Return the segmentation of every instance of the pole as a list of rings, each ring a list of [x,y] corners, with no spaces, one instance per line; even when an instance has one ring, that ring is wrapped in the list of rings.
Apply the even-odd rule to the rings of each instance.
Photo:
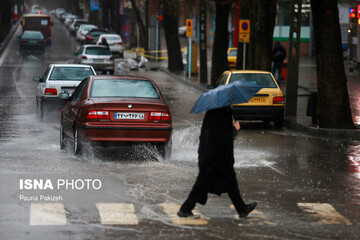
[[[246,44],[244,41],[243,46],[243,70],[245,70],[245,69],[246,63],[245,65],[246,57]]]
[[[159,33],[159,21],[157,16],[156,23],[156,55],[155,53],[156,64],[158,61],[158,49]]]
[[[191,78],[192,66],[192,44],[191,46],[192,41],[192,37],[189,37],[189,44],[188,59],[188,76],[189,80]]]

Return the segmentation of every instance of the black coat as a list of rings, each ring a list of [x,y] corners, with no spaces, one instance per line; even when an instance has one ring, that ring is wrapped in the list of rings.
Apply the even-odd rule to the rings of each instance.
[[[237,186],[236,174],[233,167],[234,161],[233,149],[234,129],[232,122],[231,108],[225,108],[209,110],[205,115],[201,131],[198,155],[199,174],[192,190],[197,202],[201,204],[205,204],[207,200],[207,193],[213,193],[219,195],[228,191]]]

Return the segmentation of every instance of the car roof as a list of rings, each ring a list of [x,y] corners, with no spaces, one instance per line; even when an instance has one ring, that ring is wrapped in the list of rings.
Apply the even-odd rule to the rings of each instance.
[[[80,64],[51,64],[48,66],[59,67],[73,67],[86,68],[90,68],[88,67],[92,68],[91,67],[90,65]]]
[[[153,80],[149,78],[140,76],[126,75],[94,75],[90,77],[95,80],[99,79],[104,80],[120,79],[133,80],[144,80],[153,82]]]
[[[45,14],[26,14],[22,17],[51,17],[49,15]]]
[[[270,74],[270,72],[269,71],[257,70],[234,70],[230,71],[231,70],[227,71],[224,72],[231,72],[233,74],[241,73],[245,73],[249,74],[250,73],[265,74]]]
[[[111,33],[107,33],[105,34],[101,34],[100,37],[114,36],[119,36],[120,38],[120,35],[119,34]]]
[[[85,48],[90,47],[107,48],[109,48],[107,46],[103,45],[90,44],[86,44],[82,46]]]

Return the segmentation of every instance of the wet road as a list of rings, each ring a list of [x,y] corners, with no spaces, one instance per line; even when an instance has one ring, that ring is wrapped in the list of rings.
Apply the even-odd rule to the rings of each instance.
[[[78,46],[59,22],[55,21],[53,42],[44,55],[19,55],[16,36],[12,40],[0,58],[0,176],[0,225],[1,239],[357,239],[360,234],[360,142],[315,138],[285,129],[278,131],[271,126],[254,123],[244,123],[235,142],[235,165],[240,188],[245,202],[258,201],[258,208],[248,218],[241,220],[234,218],[235,212],[228,197],[224,195],[220,197],[210,195],[207,205],[196,208],[205,218],[192,222],[183,222],[173,215],[189,192],[197,173],[197,150],[199,133],[203,115],[189,115],[190,108],[201,92],[175,81],[162,72],[139,71],[130,73],[148,76],[156,81],[172,110],[174,125],[172,159],[164,162],[151,148],[139,147],[132,149],[105,148],[89,150],[79,157],[75,157],[70,150],[62,151],[59,147],[59,113],[51,112],[43,123],[36,117],[35,98],[36,83],[32,81],[32,76],[41,76],[49,63],[65,62],[71,59]],[[21,185],[21,179],[43,179],[47,184],[43,190],[26,189],[27,184]]]

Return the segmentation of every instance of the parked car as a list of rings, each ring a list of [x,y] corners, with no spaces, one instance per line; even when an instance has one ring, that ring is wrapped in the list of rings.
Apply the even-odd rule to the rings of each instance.
[[[102,34],[106,34],[107,32],[107,30],[103,29],[93,29],[89,31],[85,37],[85,44],[95,44],[95,40]]]
[[[90,30],[92,29],[96,29],[97,27],[96,25],[88,24],[84,24],[82,25],[81,25],[76,33],[76,40],[81,41],[79,42],[83,42],[85,41],[85,37]]]
[[[69,29],[70,34],[75,35],[76,33],[76,32],[80,26],[80,25],[84,24],[88,24],[88,22],[84,19],[75,19],[69,27],[68,29]]]
[[[77,16],[73,15],[69,15],[65,17],[64,21],[64,25],[68,28],[69,28],[73,21],[78,18]]]
[[[116,34],[100,34],[96,43],[98,45],[107,45],[110,49],[111,53],[115,56],[119,56],[121,57],[123,56],[124,48],[123,42],[120,35]]]
[[[232,82],[237,81],[251,82],[259,85],[263,88],[247,103],[233,105],[232,109],[234,118],[237,120],[254,120],[273,121],[276,127],[280,129],[283,125],[284,117],[284,98],[283,94],[271,72],[263,71],[235,70],[237,71],[225,71],[220,77],[216,85],[226,85]]]
[[[82,64],[87,64],[93,66],[93,67],[96,71],[103,72],[109,72],[110,74],[114,74],[114,58],[111,53],[109,48],[107,46],[99,45],[85,45],[81,46],[77,53],[74,54],[75,56],[73,63]]]
[[[19,51],[21,52],[30,50],[33,51],[39,51],[44,52],[46,46],[46,42],[47,42],[43,34],[39,31],[33,31],[25,30],[20,37],[19,42]]]
[[[154,144],[164,158],[168,158],[171,152],[171,145],[172,121],[169,107],[166,103],[159,89],[152,80],[144,77],[130,76],[120,76],[99,75],[95,76],[90,76],[83,80],[70,99],[67,93],[61,94],[61,98],[69,101],[65,104],[61,118],[60,135],[60,148],[64,148],[67,140],[73,141],[73,147],[75,154],[80,153],[85,142],[119,143],[133,144],[146,143]]]
[[[92,66],[88,65],[68,64],[50,64],[41,78],[39,77],[34,77],[33,80],[39,83],[37,87],[36,94],[36,98],[37,112],[42,120],[45,111],[50,110],[59,110],[63,108],[64,102],[59,100],[59,94],[66,92],[71,96],[74,91],[81,81],[85,78],[90,75],[96,75],[95,71]]]
[[[228,60],[229,66],[230,68],[234,68],[236,67],[237,57],[237,48],[228,48]]]

